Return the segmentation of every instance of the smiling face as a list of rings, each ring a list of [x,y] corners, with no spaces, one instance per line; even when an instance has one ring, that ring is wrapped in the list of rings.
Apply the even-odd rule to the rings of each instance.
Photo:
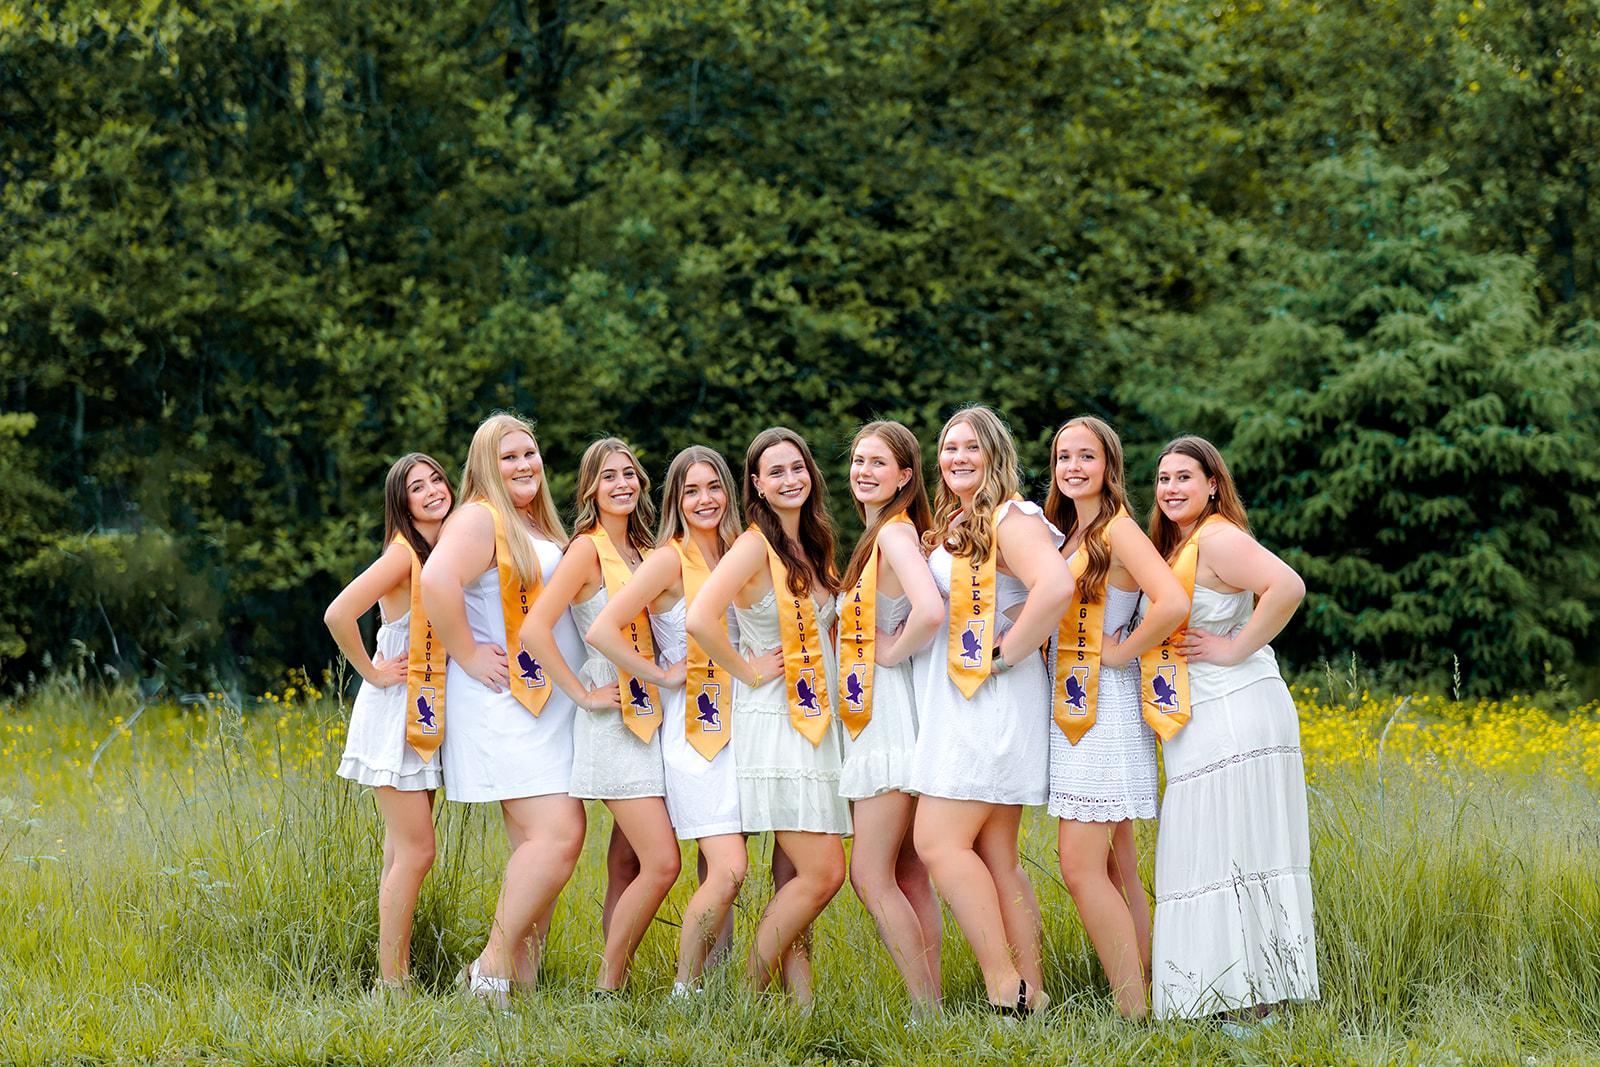
[[[680,505],[684,519],[691,528],[706,533],[715,533],[728,504],[727,488],[716,470],[709,463],[694,463],[686,473]]]
[[[786,440],[764,450],[759,459],[756,473],[751,477],[756,494],[764,497],[768,505],[776,511],[791,511],[800,509],[809,497],[812,489],[810,472],[799,449]]]
[[[1084,425],[1074,425],[1064,428],[1056,439],[1054,457],[1054,477],[1057,490],[1064,496],[1075,501],[1097,499],[1103,491],[1106,465],[1103,446],[1097,436]]]
[[[595,502],[599,511],[603,514],[619,517],[625,517],[633,512],[640,497],[641,489],[640,479],[636,464],[628,452],[619,450],[611,453],[602,463],[596,490]]]
[[[501,438],[498,449],[499,472],[513,505],[520,510],[528,507],[538,494],[542,480],[542,457],[534,440],[528,433],[518,430],[507,434]]]
[[[850,468],[850,486],[855,499],[866,507],[880,507],[888,503],[912,477],[911,471],[898,465],[888,444],[877,436],[865,436],[858,441],[853,450]]]
[[[945,486],[964,501],[968,501],[981,485],[987,461],[982,451],[978,436],[970,423],[960,422],[949,427],[942,442],[939,455],[940,474]]]
[[[453,502],[452,492],[447,478],[439,469],[426,462],[416,462],[406,473],[405,487],[407,509],[413,521],[418,524],[439,523],[447,516]]]
[[[1173,451],[1160,458],[1156,486],[1156,501],[1163,514],[1182,529],[1186,530],[1200,519],[1216,489],[1216,480],[1206,476],[1200,463],[1192,457]]]

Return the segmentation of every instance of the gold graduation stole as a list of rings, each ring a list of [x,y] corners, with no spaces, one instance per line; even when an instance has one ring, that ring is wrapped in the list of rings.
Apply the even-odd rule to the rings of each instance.
[[[628,674],[618,666],[619,684],[623,694],[622,715],[624,723],[640,740],[648,743],[661,723],[659,691],[655,685]],[[595,544],[608,598],[614,598],[631,577],[631,572],[604,528],[598,526],[586,534]],[[628,625],[627,635],[635,652],[652,662],[655,657],[648,613],[642,610]]]
[[[1140,657],[1143,717],[1163,741],[1169,740],[1191,719],[1188,662],[1172,646],[1182,639],[1187,619],[1159,645]],[[1214,522],[1226,521],[1221,515],[1213,514],[1198,526],[1184,543],[1171,568],[1192,603],[1198,562],[1198,542],[1201,531]]]
[[[429,762],[442,743],[445,705],[445,652],[427,617],[421,594],[421,562],[415,551],[403,535],[396,534],[393,543],[405,546],[410,555],[410,613],[408,623],[408,639],[406,741],[424,762]]]
[[[840,718],[849,731],[853,741],[871,720],[873,678],[875,664],[876,604],[879,551],[876,539],[859,579],[846,602],[841,623],[841,695]],[[885,528],[892,523],[912,523],[903,509],[883,524]]]
[[[792,595],[787,586],[787,568],[757,526],[749,527],[761,537],[768,553],[770,574],[775,590],[783,649],[786,691],[792,726],[815,746],[820,744],[832,717],[828,699],[828,686],[822,654],[823,635],[818,630],[815,606],[809,589],[801,596]]]
[[[1075,745],[1095,723],[1105,607],[1104,595],[1098,603],[1087,603],[1082,594],[1081,580],[1089,565],[1088,554],[1082,546],[1068,560],[1075,585],[1072,603],[1058,630],[1056,661],[1056,682],[1052,717],[1071,744]],[[1127,515],[1121,508],[1102,532],[1108,545],[1110,525]]]
[[[724,675],[690,634],[687,647],[685,736],[690,745],[709,762],[731,741],[731,732],[726,727],[732,697]],[[686,611],[711,572],[697,544],[690,538],[674,539],[671,543],[680,558]],[[726,619],[720,623],[726,632]]]
[[[998,548],[996,544],[985,561],[980,562],[967,557],[956,557],[952,560],[950,610],[947,639],[947,667],[950,678],[968,701],[991,672],[991,650],[995,643],[996,575]]]
[[[523,620],[542,587],[542,577],[536,573],[534,585],[530,588],[523,585],[512,563],[503,520],[494,507],[484,500],[474,502],[489,510],[494,523],[497,569],[506,634],[505,646],[510,672],[510,692],[523,707],[537,717],[549,699],[551,687],[543,668],[521,644],[520,631]]]

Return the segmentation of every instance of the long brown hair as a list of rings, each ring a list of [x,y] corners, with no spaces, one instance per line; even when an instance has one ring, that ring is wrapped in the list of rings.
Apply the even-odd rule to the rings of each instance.
[[[851,589],[859,580],[884,525],[897,514],[904,512],[914,526],[919,537],[932,527],[932,515],[923,478],[920,446],[914,434],[906,426],[894,421],[883,420],[872,422],[862,427],[853,438],[850,448],[851,455],[864,438],[875,437],[884,442],[900,470],[910,470],[912,476],[880,510],[876,518],[868,524],[853,553],[843,579],[842,588]],[[867,510],[859,501],[855,501],[856,510],[865,523]]]
[[[979,562],[986,561],[996,548],[995,510],[1020,493],[1019,461],[1014,440],[997,413],[987,406],[974,404],[959,409],[949,418],[940,432],[938,446],[941,452],[947,435],[954,426],[965,423],[973,429],[985,461],[984,475],[974,497],[972,511],[954,532],[949,525],[961,508],[960,498],[947,487],[941,474],[935,488],[933,526],[922,536],[924,547],[931,550],[943,544],[955,555]]]
[[[503,411],[493,413],[481,423],[474,434],[464,466],[459,505],[465,506],[481,500],[491,505],[501,517],[513,569],[524,586],[532,586],[540,580],[542,574],[532,536],[525,523],[518,520],[499,468],[499,446],[504,437],[518,431],[527,433],[538,448],[531,424],[515,415]],[[555,507],[547,473],[541,476],[537,494],[531,505],[533,517],[546,537],[564,549],[570,539]]]
[[[1167,455],[1176,453],[1195,460],[1200,466],[1204,476],[1216,480],[1216,491],[1197,520],[1196,526],[1214,514],[1218,514],[1248,534],[1250,527],[1247,513],[1222,455],[1208,440],[1197,436],[1184,436],[1169,442],[1158,456],[1157,463]],[[1159,506],[1159,494],[1149,520],[1149,536],[1155,547],[1170,564],[1175,559],[1184,539],[1178,525],[1166,516]]]
[[[723,457],[716,451],[703,445],[692,445],[679,452],[669,466],[664,480],[660,522],[656,535],[656,544],[666,546],[676,539],[690,537],[690,530],[682,508],[682,498],[688,474],[695,464],[702,463],[711,467],[722,484],[727,502],[716,531],[719,552],[725,552],[742,530],[734,479]]]
[[[748,446],[744,463],[744,511],[762,533],[788,570],[788,591],[795,596],[810,596],[813,585],[820,584],[830,593],[837,593],[842,586],[834,562],[834,540],[831,517],[826,503],[826,485],[806,443],[800,435],[784,427],[773,427],[759,433]],[[769,449],[783,443],[793,444],[800,453],[811,480],[811,490],[801,510],[799,530],[800,552],[795,552],[776,515],[763,497],[757,496],[753,481],[759,473],[761,457]]]
[[[651,482],[631,448],[619,438],[607,437],[590,444],[580,461],[575,500],[574,534],[581,535],[595,529],[600,523],[597,499],[602,468],[607,458],[618,453],[625,454],[637,473],[640,485],[634,508],[627,518],[626,536],[635,549],[642,554],[654,547],[655,543],[652,527],[655,520],[654,506],[649,497]]]
[[[1083,426],[1099,440],[1105,465],[1098,513],[1085,530],[1081,543],[1087,558],[1087,565],[1077,587],[1084,603],[1100,603],[1103,599],[1113,554],[1104,532],[1120,509],[1128,510],[1123,450],[1119,437],[1109,424],[1095,416],[1079,416],[1065,421],[1052,439],[1051,478],[1044,508],[1044,517],[1071,539],[1076,529],[1078,514],[1074,502],[1059,490],[1054,474],[1055,454],[1061,434],[1071,427]]]
[[[385,530],[383,544],[386,551],[397,535],[402,536],[421,562],[426,563],[432,548],[417,529],[409,505],[407,485],[412,469],[419,464],[427,465],[444,477],[451,498],[450,505],[455,505],[455,491],[441,464],[430,456],[419,452],[412,452],[398,459],[390,468],[385,479],[384,498]]]

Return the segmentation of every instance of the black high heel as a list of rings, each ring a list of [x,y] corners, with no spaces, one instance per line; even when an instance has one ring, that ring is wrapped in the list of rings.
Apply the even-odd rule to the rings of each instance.
[[[1002,1017],[1017,1018],[1025,1018],[1032,1014],[1028,1002],[1028,989],[1025,979],[1019,978],[1018,991],[1015,1004],[1009,1004],[986,1002],[990,1010],[995,1014]]]

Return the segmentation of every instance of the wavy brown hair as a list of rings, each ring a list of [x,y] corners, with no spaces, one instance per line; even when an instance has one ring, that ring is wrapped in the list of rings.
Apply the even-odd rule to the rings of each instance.
[[[1104,599],[1106,582],[1112,561],[1112,552],[1105,533],[1119,509],[1128,510],[1123,449],[1119,437],[1109,424],[1095,416],[1079,416],[1065,421],[1052,439],[1051,478],[1044,508],[1045,518],[1071,539],[1077,527],[1077,509],[1074,502],[1060,491],[1054,475],[1055,455],[1061,435],[1069,428],[1081,426],[1089,430],[1099,442],[1105,466],[1098,513],[1085,530],[1081,543],[1087,557],[1087,565],[1077,587],[1084,603],[1099,603]]]
[[[875,520],[868,524],[853,553],[843,579],[842,588],[853,588],[859,580],[884,525],[898,514],[905,513],[914,526],[919,537],[932,527],[932,514],[923,479],[920,445],[915,436],[906,426],[894,421],[883,420],[872,422],[862,427],[853,438],[850,450],[851,456],[864,438],[876,437],[886,445],[899,468],[911,471],[911,477],[880,510]],[[866,522],[866,508],[858,501],[854,501],[858,516]]]
[[[1019,460],[1014,440],[998,414],[987,406],[974,404],[961,408],[951,415],[940,432],[938,446],[940,452],[952,427],[965,423],[973,428],[986,463],[979,488],[974,496],[972,513],[953,531],[950,524],[961,509],[959,497],[947,487],[941,474],[936,485],[933,504],[933,526],[922,537],[924,547],[930,551],[943,544],[956,556],[984,562],[994,552],[996,543],[995,510],[1005,502],[1020,494]]]
[[[1214,514],[1218,514],[1248,534],[1250,530],[1248,516],[1225,461],[1217,448],[1204,438],[1197,436],[1184,436],[1173,440],[1164,447],[1156,462],[1170,454],[1180,454],[1195,460],[1200,466],[1205,477],[1216,479],[1216,492],[1197,521],[1196,527]],[[1159,506],[1159,494],[1150,516],[1148,529],[1150,538],[1156,548],[1169,563],[1174,561],[1185,539],[1178,525],[1166,516]]]
[[[717,527],[718,549],[724,553],[741,532],[738,502],[733,476],[724,459],[717,451],[703,445],[692,445],[679,452],[669,466],[664,480],[660,522],[656,534],[656,544],[664,546],[679,538],[687,538],[691,533],[681,504],[688,473],[696,463],[704,463],[712,468],[722,483],[728,501]]]
[[[650,479],[630,447],[618,437],[606,437],[592,443],[585,451],[580,461],[575,498],[574,535],[589,533],[601,523],[597,500],[602,469],[607,459],[618,453],[626,455],[636,471],[641,486],[633,511],[628,515],[626,535],[629,541],[642,556],[655,546],[654,534],[655,510],[649,496],[651,485]]]
[[[451,498],[450,505],[454,507],[455,497],[454,488],[440,463],[427,454],[412,452],[398,459],[387,472],[384,489],[385,515],[384,549],[393,542],[397,535],[402,536],[415,553],[419,562],[426,563],[432,548],[417,529],[409,506],[407,485],[413,468],[420,464],[430,467],[444,477]]]
[[[754,438],[747,449],[744,465],[744,512],[763,534],[788,570],[788,590],[794,596],[810,595],[813,586],[820,583],[830,594],[839,592],[842,584],[834,563],[835,542],[826,497],[826,485],[807,444],[800,435],[785,427],[774,427],[763,431]],[[801,510],[799,532],[800,552],[796,553],[773,510],[755,491],[754,480],[760,472],[761,457],[767,450],[784,443],[794,444],[800,454],[811,479],[811,490]]]
[[[516,520],[512,503],[499,469],[499,451],[501,440],[515,432],[525,432],[538,444],[531,424],[515,415],[503,411],[493,413],[480,424],[473,436],[464,468],[458,505],[466,506],[479,501],[487,502],[500,514],[513,569],[524,586],[531,586],[540,581],[542,574],[532,536],[525,523]],[[530,506],[532,516],[546,537],[564,549],[569,539],[553,500],[547,472],[540,479],[539,489]]]

